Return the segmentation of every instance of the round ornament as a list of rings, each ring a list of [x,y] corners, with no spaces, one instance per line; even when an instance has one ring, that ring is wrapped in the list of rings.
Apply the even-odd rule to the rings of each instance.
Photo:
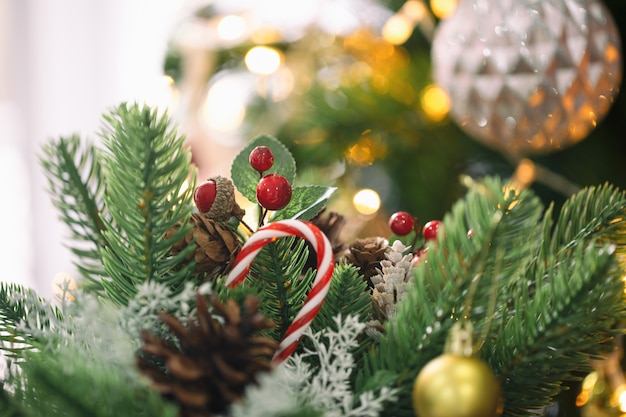
[[[494,417],[501,414],[501,400],[499,384],[491,369],[481,360],[472,356],[466,356],[450,353],[445,353],[430,362],[422,369],[415,382],[413,392],[413,405],[418,417]]]
[[[621,47],[617,28],[608,11],[599,0],[462,0],[454,14],[439,25],[433,40],[432,55],[435,81],[449,94],[451,101],[450,117],[465,131],[481,142],[511,157],[518,157],[528,154],[543,154],[563,149],[585,138],[607,112],[618,89],[621,78]]]

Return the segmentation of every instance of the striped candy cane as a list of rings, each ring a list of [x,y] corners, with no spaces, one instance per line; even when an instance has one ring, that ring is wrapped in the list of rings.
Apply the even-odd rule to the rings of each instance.
[[[235,260],[234,265],[226,280],[226,286],[230,288],[236,287],[244,280],[250,269],[252,261],[264,246],[282,237],[291,236],[296,236],[304,239],[311,243],[317,254],[317,272],[311,289],[304,303],[303,307],[285,333],[277,351],[274,356],[273,363],[277,364],[285,360],[296,348],[302,335],[322,307],[326,295],[329,289],[334,267],[334,256],[330,242],[317,226],[309,222],[297,220],[283,220],[268,224],[256,231],[244,245]]]

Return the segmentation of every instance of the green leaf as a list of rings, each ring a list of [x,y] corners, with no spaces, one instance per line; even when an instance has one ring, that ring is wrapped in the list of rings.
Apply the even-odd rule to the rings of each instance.
[[[286,219],[296,219],[309,220],[319,213],[322,208],[336,189],[336,187],[314,186],[293,187],[292,198],[288,205],[275,213],[270,220],[275,221]]]
[[[276,173],[282,175],[293,185],[296,173],[296,164],[294,158],[286,147],[279,141],[275,138],[267,135],[260,135],[254,139],[237,155],[232,164],[231,169],[231,178],[237,190],[251,202],[256,202],[256,189],[259,179],[259,173],[250,166],[249,161],[249,153],[257,146],[267,146],[272,152],[274,156],[274,165],[267,171],[263,174]]]

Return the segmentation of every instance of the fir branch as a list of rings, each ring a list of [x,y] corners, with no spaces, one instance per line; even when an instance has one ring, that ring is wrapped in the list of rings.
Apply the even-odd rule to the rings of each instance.
[[[169,127],[167,118],[158,116],[155,110],[135,105],[123,104],[104,117],[107,123],[102,135],[107,151],[104,156],[104,172],[108,183],[104,199],[110,214],[110,220],[106,221],[104,235],[107,245],[102,252],[103,262],[110,279],[102,281],[106,292],[114,302],[124,305],[136,294],[138,285],[151,280],[163,283],[174,289],[181,289],[193,264],[181,269],[178,265],[193,249],[192,245],[174,256],[170,254],[170,248],[187,234],[191,226],[188,222],[192,209],[190,202],[193,185],[181,192],[184,183],[195,176],[191,175],[189,151],[183,147],[183,138],[177,136],[174,130]],[[177,224],[183,224],[168,239],[164,238],[165,233]]]
[[[4,351],[7,356],[22,358],[25,352],[35,347],[41,347],[45,342],[45,338],[41,336],[43,331],[50,331],[54,323],[62,320],[62,314],[58,309],[50,305],[45,299],[41,298],[32,290],[17,284],[0,283],[0,350]]]
[[[308,254],[306,243],[303,239],[297,239],[293,237],[288,237],[280,239],[265,246],[257,256],[251,266],[248,282],[253,281],[252,285],[260,289],[263,293],[262,313],[276,324],[276,328],[270,331],[269,336],[279,340],[291,323],[301,308],[311,287],[314,276],[313,270],[302,272],[307,260]]]
[[[413,416],[411,401],[412,384],[419,370],[429,361],[440,354],[451,326],[456,318],[468,315],[479,329],[490,320],[486,306],[493,295],[494,288],[505,287],[508,282],[518,280],[532,258],[532,249],[536,245],[537,223],[543,209],[537,198],[524,191],[520,194],[503,193],[503,184],[495,179],[488,179],[484,182],[473,184],[465,199],[458,202],[443,219],[445,233],[439,233],[437,244],[430,248],[426,257],[415,269],[414,285],[410,286],[403,300],[398,303],[396,317],[385,324],[386,331],[375,351],[364,361],[364,365],[356,380],[357,393],[370,386],[373,380],[385,380],[394,374],[400,390],[398,403],[390,404],[388,412],[400,416]],[[473,232],[470,239],[467,232],[470,228]]]
[[[28,410],[30,415],[42,416],[77,417],[176,417],[179,411],[173,405],[165,403],[159,394],[151,390],[136,377],[129,376],[128,371],[117,364],[104,362],[96,358],[86,356],[80,351],[69,348],[60,350],[48,355],[29,354],[22,367],[21,375],[27,383],[21,392],[16,393],[22,401],[22,405]]]
[[[106,274],[102,264],[100,252],[105,245],[103,234],[105,227],[103,220],[107,216],[103,200],[104,188],[103,174],[98,149],[90,142],[81,143],[80,138],[75,135],[68,137],[61,137],[57,140],[46,143],[42,148],[43,152],[40,161],[48,180],[48,190],[53,203],[60,212],[60,217],[70,230],[71,242],[68,246],[77,259],[74,263],[86,283],[83,287],[100,293],[103,289],[99,279]]]
[[[335,330],[336,322],[335,318],[339,315],[347,315],[356,317],[360,322],[365,323],[371,318],[372,306],[367,284],[358,273],[358,269],[354,265],[343,263],[336,265],[330,287],[323,305],[315,319],[311,324],[311,328],[313,332],[317,332],[327,328]]]

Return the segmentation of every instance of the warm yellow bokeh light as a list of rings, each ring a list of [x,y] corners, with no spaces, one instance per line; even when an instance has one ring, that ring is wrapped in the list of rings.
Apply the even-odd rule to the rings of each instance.
[[[411,21],[403,15],[397,14],[392,16],[387,20],[382,29],[382,35],[385,40],[394,45],[400,45],[407,41],[413,32],[413,25]]]
[[[246,53],[244,60],[245,64],[249,71],[256,74],[263,75],[270,75],[277,71],[282,62],[282,53],[278,50],[274,48],[263,46],[255,46]]]
[[[512,181],[520,188],[526,188],[535,181],[536,173],[536,166],[532,160],[525,158],[519,162],[513,177]]]
[[[445,118],[449,111],[450,107],[450,100],[448,94],[441,88],[433,84],[431,84],[424,89],[421,95],[421,105],[423,110],[430,119],[434,121],[439,121]]]
[[[219,22],[217,26],[217,30],[218,34],[222,39],[229,40],[233,40],[237,39],[241,37],[245,34],[246,30],[246,22],[241,16],[233,15],[229,15],[222,18]]]
[[[246,104],[241,89],[241,84],[232,79],[224,79],[217,82],[209,89],[206,100],[201,110],[203,119],[210,128],[213,129],[226,132],[235,130],[240,126],[245,116],[246,110]]]
[[[626,387],[622,385],[616,389],[616,393],[619,393],[619,406],[620,410],[622,413],[626,413]]]
[[[415,0],[409,0],[403,5],[401,9],[401,13],[405,16],[409,18],[414,22],[417,23],[424,19],[427,12],[423,2]]]
[[[353,204],[356,210],[360,213],[366,215],[370,215],[374,214],[379,210],[381,203],[380,197],[377,192],[371,189],[361,189],[354,195],[353,200]]]
[[[457,6],[457,0],[430,0],[430,6],[433,13],[437,18],[442,19],[447,17],[453,13]]]

